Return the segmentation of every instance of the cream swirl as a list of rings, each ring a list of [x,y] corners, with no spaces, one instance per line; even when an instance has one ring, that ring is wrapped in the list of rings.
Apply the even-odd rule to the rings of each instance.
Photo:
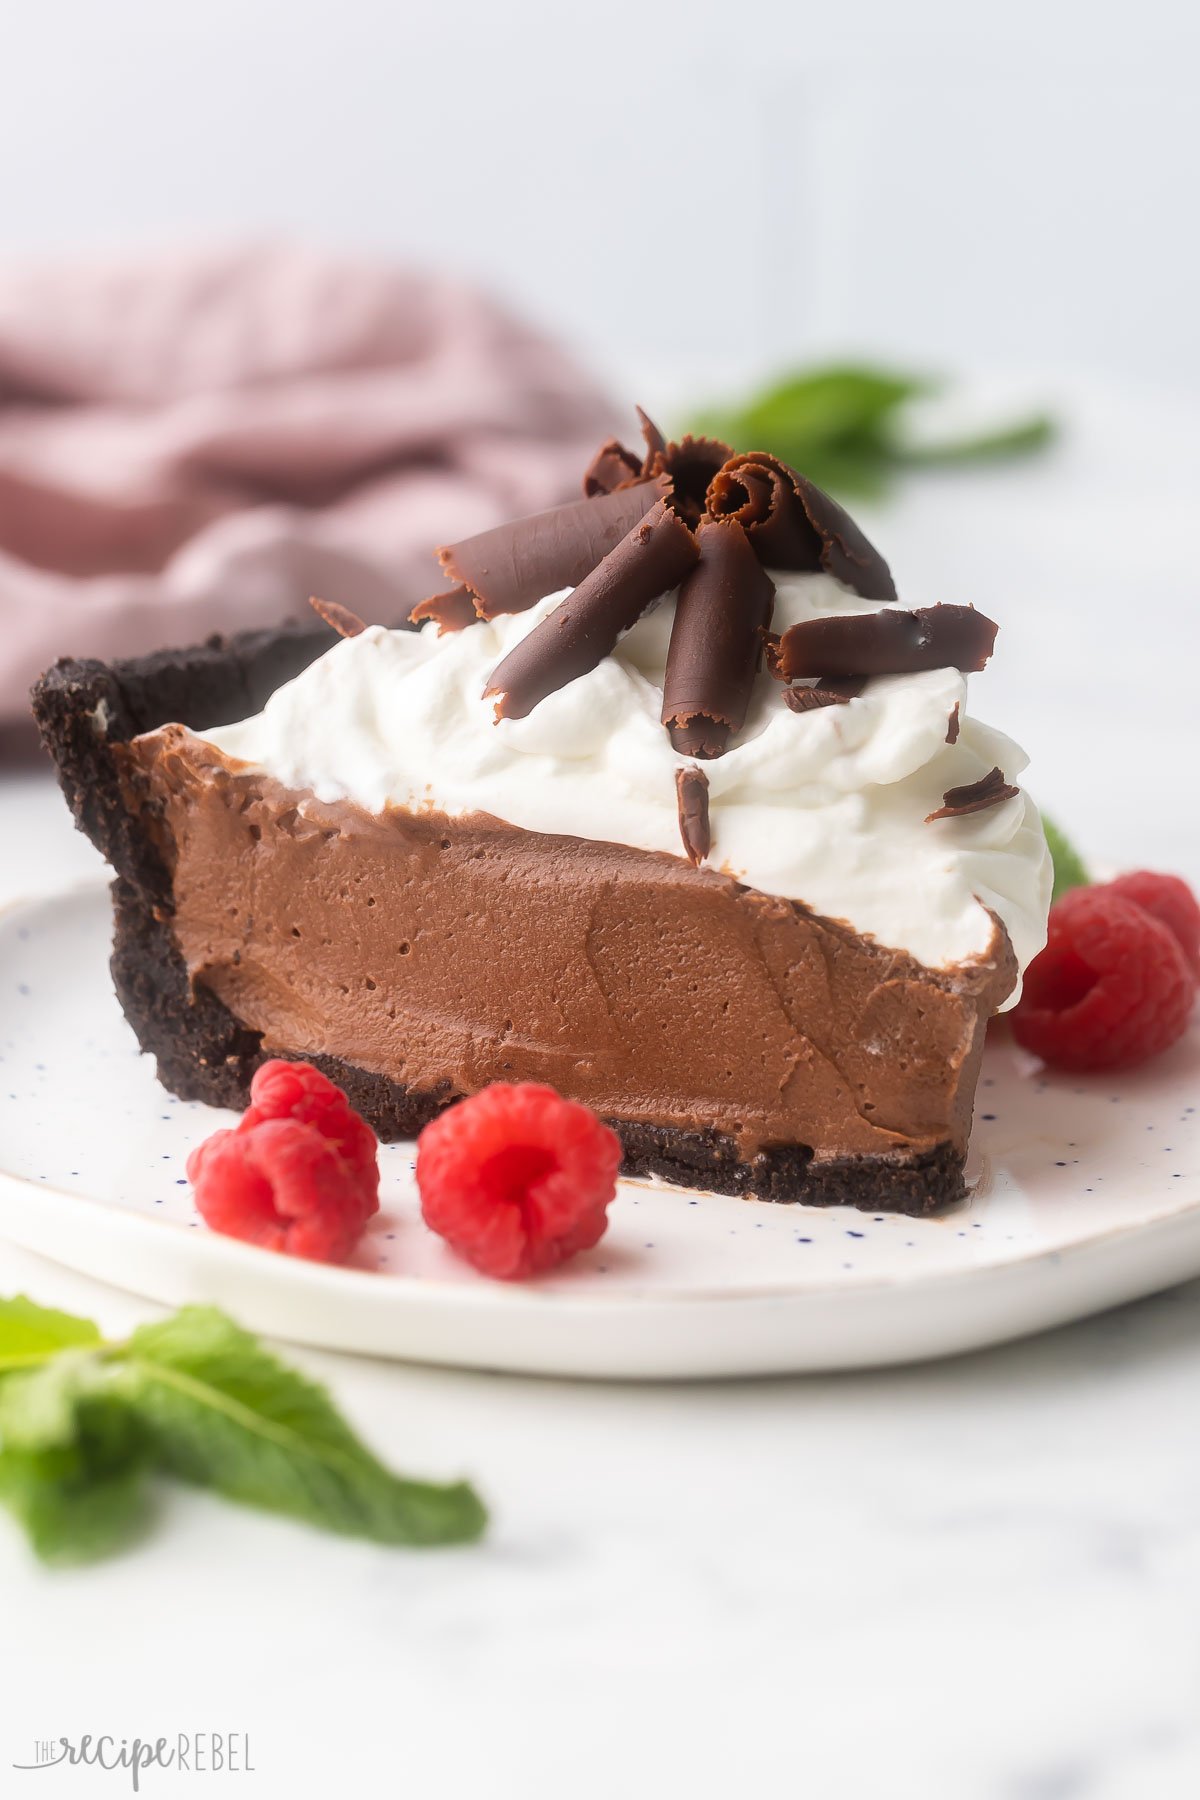
[[[708,865],[758,890],[797,900],[939,970],[988,954],[994,913],[1007,930],[1022,971],[1044,942],[1052,869],[1037,809],[1024,793],[976,814],[925,824],[947,788],[973,782],[998,763],[1012,781],[1028,760],[1011,740],[966,716],[967,680],[957,669],[876,678],[850,703],[797,715],[782,704],[778,683],[763,671],[757,678],[745,727],[724,757],[707,763],[712,844]],[[439,638],[432,624],[415,633],[374,627],[341,642],[272,696],[262,714],[202,735],[226,753],[324,801],[349,799],[367,810],[435,808],[453,817],[482,811],[523,829],[579,836],[680,855],[674,772],[682,764],[659,720],[674,597],[665,596],[596,668],[545,699],[528,718],[497,722],[482,692],[491,669],[558,602],[555,594],[532,609]],[[778,574],[773,628],[780,631],[802,619],[879,610],[826,575]],[[958,741],[947,743],[948,720],[958,707]]]

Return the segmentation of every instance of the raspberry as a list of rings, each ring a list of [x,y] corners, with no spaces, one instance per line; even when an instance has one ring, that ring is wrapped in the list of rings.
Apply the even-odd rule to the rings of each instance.
[[[251,1083],[251,1102],[236,1128],[217,1132],[193,1151],[186,1164],[200,1214],[213,1229],[274,1250],[314,1260],[343,1262],[352,1251],[370,1216],[378,1210],[377,1142],[373,1132],[351,1107],[343,1092],[311,1065],[275,1060],[260,1066]]]
[[[605,1230],[621,1156],[619,1140],[586,1106],[563,1099],[550,1087],[534,1084],[496,1084],[448,1109],[423,1130],[418,1141],[416,1172],[425,1222],[482,1273],[501,1279],[516,1279],[549,1269],[598,1242]]]
[[[247,1133],[267,1119],[292,1118],[313,1126],[339,1154],[361,1188],[365,1219],[377,1211],[379,1178],[376,1135],[350,1105],[343,1092],[315,1068],[306,1063],[272,1060],[259,1067],[251,1083],[251,1102],[236,1130]]]
[[[269,1118],[246,1129],[219,1130],[189,1155],[187,1166],[199,1212],[212,1229],[266,1248],[315,1261],[342,1262],[351,1254],[365,1223],[363,1192],[358,1176],[315,1126],[295,1118]]]
[[[1138,871],[1121,876],[1105,885],[1105,891],[1136,903],[1167,927],[1178,941],[1195,978],[1200,979],[1200,905],[1189,886],[1178,876]]]
[[[1026,972],[1023,995],[1011,1018],[1016,1041],[1048,1062],[1074,1071],[1130,1066],[1164,1050],[1184,1032],[1194,996],[1194,982],[1183,951],[1168,927],[1132,901],[1104,887],[1072,889],[1055,904],[1050,912],[1048,943]]]

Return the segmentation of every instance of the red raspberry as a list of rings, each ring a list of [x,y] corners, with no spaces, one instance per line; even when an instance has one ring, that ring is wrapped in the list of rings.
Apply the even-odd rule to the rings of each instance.
[[[1167,927],[1130,900],[1101,887],[1071,889],[1051,908],[1047,946],[1027,969],[1023,995],[1011,1018],[1016,1041],[1048,1062],[1076,1071],[1131,1066],[1167,1048],[1185,1031],[1194,995],[1194,982],[1182,949]]]
[[[514,1280],[550,1268],[597,1243],[605,1230],[621,1156],[620,1140],[585,1106],[564,1099],[548,1086],[525,1083],[493,1085],[447,1110],[423,1130],[418,1141],[416,1172],[425,1222],[485,1275]]]
[[[374,1133],[350,1105],[342,1090],[315,1068],[307,1063],[273,1060],[260,1066],[251,1083],[251,1102],[236,1130],[247,1133],[267,1119],[292,1118],[313,1126],[339,1154],[360,1185],[365,1219],[378,1211],[378,1144]]]
[[[1105,891],[1136,903],[1167,927],[1178,941],[1195,978],[1200,979],[1200,905],[1187,883],[1177,876],[1146,871],[1138,871],[1123,875],[1105,885]]]
[[[355,1173],[315,1126],[293,1118],[274,1118],[261,1121],[249,1129],[219,1130],[188,1157],[187,1172],[194,1186],[197,1208],[210,1228],[266,1248],[315,1261],[344,1262],[354,1248],[365,1222],[362,1186]]]

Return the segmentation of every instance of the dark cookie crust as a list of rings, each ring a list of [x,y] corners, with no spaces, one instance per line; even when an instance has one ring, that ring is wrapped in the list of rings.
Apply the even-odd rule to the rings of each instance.
[[[113,891],[115,933],[112,972],[120,1001],[144,1051],[155,1056],[161,1083],[182,1098],[235,1109],[245,1105],[253,1072],[267,1057],[258,1034],[244,1026],[203,984],[191,985],[172,930],[170,878],[147,834],[123,803],[114,747],[171,720],[200,729],[245,717],[337,640],[332,630],[306,622],[107,665],[94,661],[61,661],[42,678],[33,692],[33,711],[74,818],[118,872]],[[963,1155],[948,1142],[915,1156],[841,1158],[817,1163],[805,1145],[780,1146],[742,1163],[732,1140],[720,1135],[610,1119],[624,1147],[623,1174],[765,1200],[925,1214],[963,1198]],[[448,1087],[419,1093],[334,1057],[307,1057],[337,1083],[384,1141],[410,1137],[459,1096]]]
[[[172,720],[198,730],[236,721],[260,710],[270,695],[338,641],[336,632],[314,619],[300,624],[288,623],[274,629],[211,637],[202,645],[104,664],[94,659],[61,659],[39,679],[31,694],[32,710],[43,744],[55,763],[59,781],[76,823],[120,874],[142,890],[162,891],[165,876],[155,852],[122,800],[114,747]]]

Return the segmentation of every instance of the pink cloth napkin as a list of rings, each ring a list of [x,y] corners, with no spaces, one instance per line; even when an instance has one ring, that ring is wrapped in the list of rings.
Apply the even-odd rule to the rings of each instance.
[[[0,722],[25,712],[28,684],[58,655],[108,657],[196,641],[212,631],[267,624],[303,611],[310,591],[342,602],[372,621],[395,622],[415,600],[441,586],[432,546],[572,496],[596,443],[614,427],[609,404],[554,345],[476,292],[448,280],[284,247],[259,247],[7,272],[0,287]]]

